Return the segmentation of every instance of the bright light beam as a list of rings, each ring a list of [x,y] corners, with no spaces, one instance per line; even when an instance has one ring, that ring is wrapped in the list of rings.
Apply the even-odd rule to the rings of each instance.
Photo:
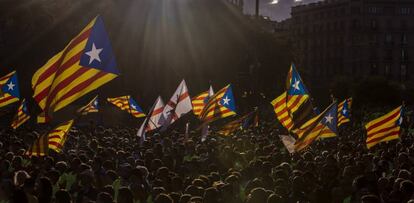
[[[275,4],[278,4],[278,1],[280,0],[273,0],[273,1],[269,3],[273,5]]]

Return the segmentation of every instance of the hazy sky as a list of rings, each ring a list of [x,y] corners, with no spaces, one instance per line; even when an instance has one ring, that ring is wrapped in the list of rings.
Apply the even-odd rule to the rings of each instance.
[[[274,20],[275,20],[279,21],[287,18],[290,17],[291,6],[302,4],[307,4],[307,3],[319,1],[320,0],[259,0],[260,2],[260,13],[261,15],[270,17]],[[255,9],[255,1],[257,0],[244,0],[244,12],[246,13],[253,14]]]

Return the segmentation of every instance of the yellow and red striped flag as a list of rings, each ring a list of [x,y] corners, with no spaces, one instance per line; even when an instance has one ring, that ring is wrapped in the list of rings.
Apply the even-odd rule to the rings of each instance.
[[[220,134],[226,136],[228,136],[239,130],[247,128],[252,124],[254,125],[255,123],[255,115],[258,113],[255,111],[253,112],[251,112],[235,120],[229,122],[222,127],[218,132]]]
[[[128,95],[124,96],[123,96],[112,98],[107,98],[107,101],[114,105],[118,107],[122,110],[126,111],[133,116],[137,118],[144,117],[146,116],[142,109],[138,106],[134,99],[133,99]]]
[[[74,122],[74,120],[70,120],[66,122],[61,124],[58,126],[48,134],[48,145],[49,149],[51,149],[59,153],[61,152],[63,148],[67,138],[67,135],[72,126]]]
[[[25,99],[23,99],[17,111],[17,113],[13,120],[12,124],[11,122],[11,126],[13,129],[17,129],[17,128],[31,118],[28,112],[27,105]]]
[[[19,101],[20,97],[19,86],[17,78],[17,75],[15,71],[14,71],[0,78],[0,107],[2,107],[18,101]]]
[[[96,16],[75,38],[74,37],[63,50],[54,56],[33,75],[32,80],[32,87],[34,91],[34,98],[43,111],[38,118],[38,122],[42,123],[49,121],[53,113],[59,110],[88,93],[117,77],[120,73],[117,69],[114,55],[101,18]]]
[[[38,137],[31,147],[27,150],[25,154],[29,156],[46,156],[48,153],[48,134],[43,134]]]
[[[279,96],[271,102],[272,105],[277,118],[284,128],[285,127],[288,131],[292,130],[292,129],[294,125],[293,121],[289,114],[286,101],[286,92],[283,93],[283,94]]]
[[[64,146],[64,144],[67,138],[67,135],[74,122],[74,120],[70,120],[66,122],[59,125],[48,133],[46,134],[41,135],[29,149],[26,153],[26,155],[31,156],[43,156],[48,155],[48,150],[51,149],[59,153],[61,152]]]
[[[97,96],[94,98],[86,105],[77,110],[77,114],[78,113],[81,115],[86,115],[90,113],[94,113],[99,112],[99,109],[98,104],[99,106],[98,96]]]
[[[206,123],[211,122],[220,118],[224,118],[236,114],[235,109],[235,104],[234,97],[232,92],[231,85],[228,85],[213,95],[203,109],[203,110],[200,115],[200,119]]]
[[[367,123],[365,126],[367,133],[367,137],[366,142],[368,150],[369,149],[378,143],[393,140],[399,138],[400,130],[400,126],[402,122],[403,117],[402,116],[403,107],[399,105],[399,107],[384,115]]]
[[[211,85],[209,89],[209,90],[202,93],[193,98],[192,99],[193,112],[198,118],[201,114],[201,113],[205,106],[208,102],[209,98],[214,95],[214,92]]]
[[[336,136],[337,132],[337,103],[335,102],[328,107],[325,111],[318,115],[308,121],[297,130],[296,134],[298,138],[295,144],[295,151],[301,151],[310,145],[315,139],[322,137],[331,137]]]
[[[294,65],[292,64],[288,73],[286,84],[286,97],[285,101],[286,105],[285,104],[288,113],[293,122],[294,126],[290,128],[293,129],[303,125],[308,120],[315,116],[314,113],[312,104],[310,96],[308,91],[304,83]]]
[[[350,114],[352,102],[352,98],[347,98],[349,99],[346,99],[339,104],[338,105],[338,126],[339,126],[345,123],[350,122]]]
[[[237,120],[231,121],[223,126],[217,133],[224,136],[228,136],[232,134],[238,130],[240,130],[242,126],[242,120],[238,119]]]

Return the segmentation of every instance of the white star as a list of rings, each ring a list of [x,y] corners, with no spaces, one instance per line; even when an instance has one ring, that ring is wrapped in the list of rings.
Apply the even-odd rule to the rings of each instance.
[[[403,118],[401,116],[398,121],[398,124],[401,125],[402,124]]]
[[[98,101],[96,99],[93,104],[95,106],[97,106],[98,105]]]
[[[300,81],[299,80],[295,80],[294,84],[291,86],[297,90],[300,90],[299,83],[300,85]]]
[[[333,119],[333,118],[329,113],[328,116],[325,117],[326,121],[326,122],[331,124]]]
[[[342,113],[345,114],[346,114],[347,110],[345,109],[343,109]]]
[[[7,84],[8,88],[8,90],[14,90],[15,83],[14,85],[12,81],[11,80],[9,84]]]
[[[102,51],[104,49],[100,48],[102,49],[97,49],[94,43],[92,45],[92,49],[89,51],[84,53],[90,57],[89,62],[90,65],[94,60],[96,60],[100,62],[101,62],[101,60],[99,55]]]
[[[131,105],[132,109],[136,109],[136,106],[132,104]]]
[[[229,103],[230,99],[226,96],[223,100],[223,105],[229,105]]]

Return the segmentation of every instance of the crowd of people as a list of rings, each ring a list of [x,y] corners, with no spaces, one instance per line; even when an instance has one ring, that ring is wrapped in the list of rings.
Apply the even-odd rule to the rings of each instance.
[[[284,131],[272,122],[261,121],[260,125],[226,137],[211,133],[203,143],[198,132],[193,132],[188,136],[178,132],[156,133],[147,136],[147,140],[140,144],[135,128],[93,126],[73,127],[68,136],[63,152],[58,154],[52,151],[45,157],[27,157],[24,152],[44,130],[24,128],[15,131],[3,128],[0,132],[1,176],[0,203],[50,203],[88,202],[107,203],[190,203],[293,203],[312,202],[319,203],[330,202],[351,203],[356,202],[371,203],[382,202],[397,203],[414,202],[414,139],[404,130],[399,140],[379,144],[370,150],[366,149],[363,130],[349,124],[341,129],[338,137],[316,141],[305,152],[290,154],[285,148],[279,137]]]

